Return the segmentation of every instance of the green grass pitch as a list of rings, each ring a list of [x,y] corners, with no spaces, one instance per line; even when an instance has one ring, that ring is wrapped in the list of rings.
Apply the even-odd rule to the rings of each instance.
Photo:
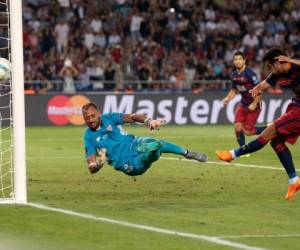
[[[28,195],[29,202],[41,204],[51,207],[66,209],[86,214],[178,231],[222,238],[234,242],[266,249],[300,249],[300,195],[293,200],[286,202],[283,198],[287,188],[287,177],[275,155],[269,146],[247,158],[239,158],[233,163],[241,163],[245,166],[231,164],[223,165],[216,159],[214,153],[216,149],[230,149],[236,146],[232,126],[167,126],[152,134],[141,126],[125,126],[126,130],[137,135],[153,136],[171,141],[191,149],[208,153],[210,163],[206,164],[184,161],[173,155],[165,155],[145,174],[134,179],[114,170],[107,166],[95,175],[90,175],[87,170],[84,158],[82,143],[83,127],[27,127],[26,132]],[[0,249],[68,249],[72,250],[107,249],[137,250],[144,249],[189,249],[232,249],[229,247],[201,240],[161,234],[68,215],[56,212],[42,210],[27,206],[7,205],[0,205]],[[295,163],[300,169],[300,153],[299,144],[291,147]],[[254,165],[275,167],[279,169],[249,168],[249,164]],[[174,157],[179,160],[170,160],[169,157]]]

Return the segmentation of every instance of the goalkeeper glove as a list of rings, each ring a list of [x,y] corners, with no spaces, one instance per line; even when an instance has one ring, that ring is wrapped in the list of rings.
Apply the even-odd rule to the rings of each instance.
[[[106,160],[106,149],[104,148],[100,148],[102,149],[97,149],[96,160],[96,164],[100,166],[101,167],[105,164]]]
[[[144,122],[145,126],[151,130],[151,131],[155,130],[159,130],[160,126],[164,125],[166,124],[166,120],[162,119],[155,119],[147,118]]]

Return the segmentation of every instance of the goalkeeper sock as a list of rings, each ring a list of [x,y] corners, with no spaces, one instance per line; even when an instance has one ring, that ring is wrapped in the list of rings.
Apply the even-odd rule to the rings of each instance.
[[[187,150],[183,148],[178,145],[171,143],[167,141],[161,141],[162,145],[161,149],[160,147],[160,152],[165,153],[171,153],[175,154],[182,155],[184,156],[187,152]]]

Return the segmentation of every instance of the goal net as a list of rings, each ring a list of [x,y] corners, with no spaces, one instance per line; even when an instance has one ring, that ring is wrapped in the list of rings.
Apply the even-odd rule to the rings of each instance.
[[[0,202],[8,202],[9,200],[14,201],[13,174],[12,137],[12,107],[11,103],[12,97],[12,92],[11,81],[9,80],[7,81],[0,81]],[[2,1],[0,4],[0,28],[1,32],[0,43],[0,56],[9,59],[10,55],[10,51],[9,20],[9,15],[8,6],[6,2]]]
[[[0,80],[0,203],[27,203],[25,163],[25,139],[24,104],[24,90],[23,67],[22,30],[22,14],[21,5],[22,1],[18,0],[0,0],[0,56],[9,60],[12,64],[11,77],[7,80]]]

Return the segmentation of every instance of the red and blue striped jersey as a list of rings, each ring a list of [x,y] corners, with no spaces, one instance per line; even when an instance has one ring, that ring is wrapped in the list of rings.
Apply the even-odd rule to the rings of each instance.
[[[284,73],[274,74],[275,73],[270,73],[266,80],[266,82],[272,86],[274,86],[278,84],[282,87],[291,89],[295,94],[298,101],[300,101],[300,66],[293,64],[292,65],[289,71]]]
[[[257,76],[254,72],[254,71],[247,67],[244,71],[240,72],[236,71],[238,70],[233,71],[231,76],[232,82],[232,88],[238,90],[242,97],[241,100],[242,105],[247,106],[252,103],[254,99],[249,91],[259,83]]]

